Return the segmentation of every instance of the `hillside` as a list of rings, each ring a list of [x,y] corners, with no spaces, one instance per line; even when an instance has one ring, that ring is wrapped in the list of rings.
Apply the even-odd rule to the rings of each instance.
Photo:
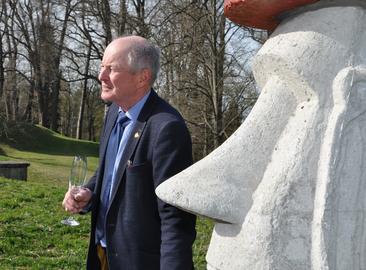
[[[23,124],[14,124],[10,126],[6,136],[3,134],[0,138],[0,160],[24,160],[30,162],[29,173],[29,181],[43,182],[43,180],[52,181],[61,181],[66,183],[71,162],[74,155],[86,155],[88,158],[89,177],[96,168],[98,153],[98,143],[82,140],[78,140],[66,137],[43,127],[37,125]]]
[[[78,140],[63,136],[39,125],[33,125],[25,123],[15,124],[10,125],[7,134],[3,134],[0,138],[0,144],[7,144],[18,150],[52,154],[70,155],[74,155],[77,153],[89,156],[97,157],[98,153],[98,143],[82,140]]]

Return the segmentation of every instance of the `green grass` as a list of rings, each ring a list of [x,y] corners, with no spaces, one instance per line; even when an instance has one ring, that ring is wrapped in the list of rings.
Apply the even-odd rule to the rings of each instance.
[[[12,126],[7,138],[0,137],[0,160],[25,160],[31,163],[28,172],[28,181],[11,180],[0,177],[0,269],[85,269],[85,264],[89,235],[90,215],[76,216],[82,226],[74,227],[69,227],[61,224],[60,221],[67,216],[61,206],[62,199],[66,190],[70,166],[74,154],[84,154],[88,156],[88,175],[91,176],[97,165],[98,145],[95,143],[67,138],[39,126],[23,125]],[[199,218],[197,224],[197,239],[194,246],[194,259],[196,270],[206,269],[205,257],[213,225],[211,221]]]
[[[81,222],[81,226],[77,227],[70,227],[62,225],[60,222],[66,215],[61,207],[61,203],[65,189],[53,183],[47,184],[10,180],[0,178],[0,265],[0,269],[85,269],[83,257],[85,259],[89,232],[89,216],[78,216],[77,219]]]

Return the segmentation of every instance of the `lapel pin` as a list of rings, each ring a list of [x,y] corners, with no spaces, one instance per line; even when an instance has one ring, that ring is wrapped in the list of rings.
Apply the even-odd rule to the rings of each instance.
[[[127,165],[129,168],[132,164],[132,161],[130,160],[127,161]]]
[[[137,131],[134,135],[135,140],[136,139],[140,137],[139,131],[138,133]]]

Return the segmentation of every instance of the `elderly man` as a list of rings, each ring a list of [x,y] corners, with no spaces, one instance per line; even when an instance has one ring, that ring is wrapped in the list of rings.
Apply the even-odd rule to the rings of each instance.
[[[152,88],[159,69],[159,50],[145,39],[137,36],[129,36],[116,39],[108,45],[105,51],[99,76],[102,86],[101,98],[112,103],[106,116],[100,142],[100,156],[99,167],[84,189],[76,195],[66,193],[63,203],[64,208],[71,213],[77,213],[87,210],[92,210],[92,229],[87,264],[87,269],[179,270],[193,269],[192,256],[192,247],[195,237],[195,216],[180,210],[158,199],[154,191],[159,184],[192,164],[191,139],[183,119],[177,111],[159,97]]]

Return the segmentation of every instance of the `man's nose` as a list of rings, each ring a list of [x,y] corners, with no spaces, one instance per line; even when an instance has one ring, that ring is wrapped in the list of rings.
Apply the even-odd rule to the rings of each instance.
[[[107,70],[108,69],[102,68],[101,69],[99,73],[99,80],[101,81],[105,81],[109,80],[109,74]]]

